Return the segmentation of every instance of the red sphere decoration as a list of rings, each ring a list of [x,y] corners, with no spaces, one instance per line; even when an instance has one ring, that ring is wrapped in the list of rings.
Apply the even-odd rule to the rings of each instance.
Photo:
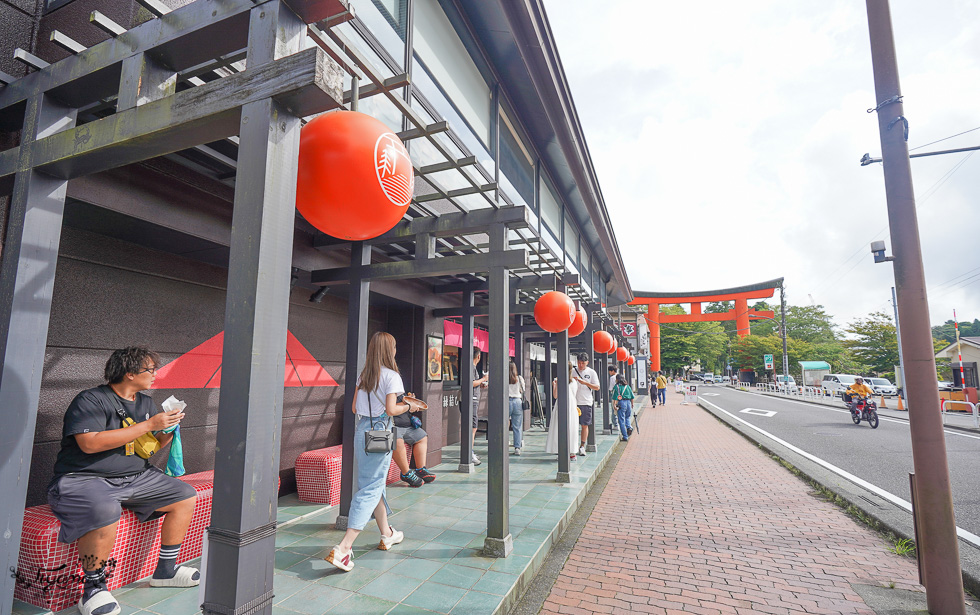
[[[366,114],[348,111],[337,111],[324,114],[312,120],[302,128],[298,165],[296,207],[305,219],[322,232],[341,239],[362,240],[374,238],[390,230],[402,219],[414,194],[414,173],[411,159],[400,139],[382,122]]]
[[[617,360],[621,362],[627,360],[629,356],[628,350],[624,347],[619,347],[616,354]]]
[[[610,348],[607,352],[608,355],[615,355],[618,349],[618,342],[617,342],[614,337],[612,340],[612,344]]]
[[[538,299],[534,308],[534,317],[536,322],[543,330],[553,333],[558,333],[566,330],[572,325],[575,318],[575,304],[565,293],[558,291],[550,291]]]
[[[634,365],[635,361],[635,357],[631,355],[632,356],[629,356],[627,360],[627,364],[631,366]]]
[[[584,309],[580,306],[575,315],[574,320],[568,331],[568,337],[574,337],[582,333],[586,328],[588,321],[588,316]]]
[[[595,351],[600,354],[604,354],[607,353],[614,343],[612,335],[605,331],[596,331],[593,335],[593,344]]]

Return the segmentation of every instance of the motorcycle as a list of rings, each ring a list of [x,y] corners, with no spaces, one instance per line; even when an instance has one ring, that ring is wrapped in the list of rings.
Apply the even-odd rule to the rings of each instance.
[[[879,426],[879,418],[877,412],[877,405],[871,398],[858,398],[854,403],[851,409],[852,420],[856,425],[860,423],[862,419],[867,421],[874,430]]]

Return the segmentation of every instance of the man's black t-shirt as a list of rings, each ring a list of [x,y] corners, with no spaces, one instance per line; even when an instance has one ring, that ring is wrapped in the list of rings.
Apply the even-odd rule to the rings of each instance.
[[[81,450],[74,434],[101,432],[122,428],[122,421],[115,408],[120,408],[136,422],[141,422],[162,411],[157,407],[149,396],[137,392],[135,401],[129,401],[119,397],[107,384],[80,392],[71,403],[64,417],[63,435],[61,446],[54,469],[55,478],[68,473],[95,475],[108,477],[134,475],[150,467],[149,461],[135,455],[125,455],[125,446],[98,453],[88,454]]]

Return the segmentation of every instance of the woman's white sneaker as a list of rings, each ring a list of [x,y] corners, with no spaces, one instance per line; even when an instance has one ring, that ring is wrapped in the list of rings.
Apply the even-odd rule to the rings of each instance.
[[[339,546],[335,546],[326,557],[325,560],[343,571],[350,571],[354,566],[352,560],[352,551],[344,553]]]
[[[389,526],[392,532],[391,536],[386,536],[382,535],[378,548],[381,550],[388,550],[393,546],[402,542],[404,538],[403,532],[394,529],[393,527]]]

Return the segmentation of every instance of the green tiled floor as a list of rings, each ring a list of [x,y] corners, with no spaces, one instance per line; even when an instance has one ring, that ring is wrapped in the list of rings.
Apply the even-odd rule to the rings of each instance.
[[[597,436],[598,452],[572,462],[570,484],[556,484],[557,457],[543,453],[545,433],[538,429],[525,434],[524,456],[510,456],[510,527],[514,542],[514,553],[506,559],[486,558],[481,553],[486,532],[487,464],[480,465],[473,474],[456,473],[458,448],[443,449],[444,464],[433,468],[438,480],[415,490],[402,483],[389,486],[386,496],[392,509],[391,524],[405,533],[405,541],[388,552],[376,550],[380,532],[372,522],[355,542],[354,569],[346,574],[321,560],[344,534],[334,529],[337,508],[299,502],[295,495],[280,498],[276,547],[274,613],[278,615],[367,614],[418,614],[489,615],[507,610],[518,597],[515,589],[523,586],[536,571],[557,534],[586,495],[586,491],[618,440],[618,436]],[[193,615],[199,612],[198,587],[184,590],[149,588],[144,580],[114,592],[127,615]],[[15,615],[39,615],[47,612],[20,603],[14,603]],[[481,439],[475,444],[480,458],[487,460],[486,441]],[[62,613],[74,615],[74,608]]]

